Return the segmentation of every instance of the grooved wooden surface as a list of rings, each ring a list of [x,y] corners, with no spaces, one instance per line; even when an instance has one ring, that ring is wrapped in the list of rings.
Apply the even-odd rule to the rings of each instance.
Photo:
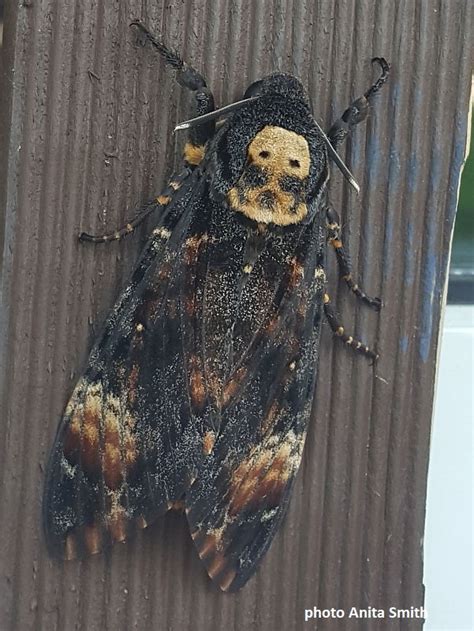
[[[418,607],[423,604],[422,565],[426,480],[438,337],[460,171],[465,149],[472,54],[472,2],[468,0],[259,0],[126,1],[122,2],[32,0],[6,4],[1,76],[0,199],[2,252],[0,390],[0,631],[72,630],[189,629],[421,629],[421,621],[340,620],[303,623],[306,607]],[[109,554],[62,565],[48,559],[42,539],[40,507],[45,463],[63,407],[85,363],[93,338],[130,272],[151,223],[123,243],[95,247],[77,243],[78,231],[103,232],[123,223],[139,204],[158,192],[178,161],[184,137],[171,134],[176,123],[191,116],[191,100],[151,49],[138,47],[128,24],[138,17],[206,75],[221,105],[239,99],[248,83],[276,69],[294,73],[308,86],[317,120],[327,127],[373,79],[370,58],[383,54],[393,65],[390,83],[378,97],[369,122],[360,126],[342,154],[363,188],[358,199],[333,168],[331,200],[343,217],[345,239],[351,249],[355,273],[368,292],[382,297],[385,306],[380,316],[361,306],[336,282],[334,257],[330,256],[331,293],[347,329],[378,347],[382,357],[375,368],[334,341],[326,325],[323,336],[316,404],[301,468],[288,516],[254,579],[237,595],[224,595],[214,590],[195,552],[183,517],[168,515],[125,545],[116,545]]]

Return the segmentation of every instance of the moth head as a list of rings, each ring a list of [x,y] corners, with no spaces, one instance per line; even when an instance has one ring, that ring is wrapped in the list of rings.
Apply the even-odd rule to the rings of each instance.
[[[306,96],[304,88],[300,81],[295,77],[289,74],[283,73],[275,73],[253,83],[247,88],[244,94],[244,99],[252,97],[267,95],[274,97],[281,96],[287,99],[306,101]]]
[[[295,77],[285,74],[275,74],[251,84],[245,93],[244,99],[255,97],[252,101],[243,104],[223,124],[213,149],[212,189],[215,194],[226,199],[228,207],[234,212],[260,223],[288,226],[311,220],[316,211],[318,199],[324,192],[329,175],[327,149],[313,119],[302,85]]]

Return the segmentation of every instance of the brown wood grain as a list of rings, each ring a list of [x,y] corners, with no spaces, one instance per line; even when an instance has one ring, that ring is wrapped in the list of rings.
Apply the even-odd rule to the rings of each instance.
[[[0,81],[0,203],[2,239],[0,393],[0,631],[173,629],[421,629],[421,621],[356,620],[304,622],[304,610],[313,607],[418,607],[423,604],[422,555],[430,428],[439,331],[460,171],[465,149],[472,54],[472,2],[468,0],[359,0],[215,0],[121,2],[33,0],[6,4]],[[389,84],[377,98],[369,123],[359,126],[342,154],[363,189],[358,199],[333,168],[331,200],[343,218],[345,239],[351,248],[355,274],[369,293],[381,296],[385,305],[380,315],[360,306],[336,280],[335,258],[330,255],[331,294],[347,330],[378,347],[381,357],[375,368],[346,350],[324,326],[316,401],[304,457],[288,516],[254,579],[237,595],[216,592],[200,563],[182,517],[170,515],[111,552],[82,561],[61,564],[48,559],[41,533],[41,500],[45,464],[62,410],[84,365],[94,336],[129,274],[153,220],[126,241],[105,246],[80,245],[79,231],[104,232],[124,223],[140,203],[158,193],[178,162],[184,137],[171,134],[176,123],[192,116],[190,96],[173,81],[173,75],[150,49],[137,47],[128,23],[138,17],[206,75],[220,105],[239,99],[248,83],[275,69],[296,73],[308,88],[318,122],[327,127],[372,81],[371,57],[383,54],[393,65]]]

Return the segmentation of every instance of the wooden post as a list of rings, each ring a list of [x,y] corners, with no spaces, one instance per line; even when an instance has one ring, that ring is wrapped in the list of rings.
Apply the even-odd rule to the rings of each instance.
[[[190,2],[61,2],[34,0],[7,4],[1,62],[0,206],[2,233],[0,477],[0,629],[10,630],[248,629],[422,629],[421,618],[388,620],[389,607],[408,609],[423,606],[423,536],[430,429],[439,332],[460,174],[465,152],[472,52],[472,1],[314,0],[194,0]],[[329,260],[333,299],[346,326],[366,342],[376,343],[381,357],[375,368],[346,350],[324,327],[316,401],[302,467],[286,521],[255,577],[239,594],[225,595],[214,590],[197,558],[183,518],[170,516],[158,521],[134,540],[85,561],[59,564],[48,559],[41,533],[41,499],[45,463],[60,415],[85,362],[93,339],[130,271],[153,221],[129,240],[105,247],[78,244],[79,230],[103,232],[123,223],[140,203],[159,191],[179,159],[181,138],[171,134],[176,123],[190,116],[190,100],[152,50],[137,47],[129,23],[138,17],[204,73],[222,105],[239,98],[249,83],[277,69],[297,74],[309,90],[317,120],[326,128],[373,79],[370,58],[381,54],[393,64],[390,82],[377,98],[368,123],[358,127],[343,156],[363,189],[357,198],[334,168],[330,199],[343,218],[345,239],[350,245],[355,273],[368,292],[381,296],[385,306],[379,315],[363,307],[337,283],[334,257]],[[346,619],[304,620],[306,609],[342,608]],[[351,607],[385,609],[386,620],[348,618]]]

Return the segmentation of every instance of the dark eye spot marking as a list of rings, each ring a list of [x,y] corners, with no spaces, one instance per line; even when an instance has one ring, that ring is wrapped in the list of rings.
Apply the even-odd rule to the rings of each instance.
[[[259,156],[264,159],[269,157],[270,155],[269,151],[263,150],[261,152],[260,150]]]
[[[300,166],[300,162],[296,159],[290,159],[289,162],[290,166],[294,168],[299,168]]]
[[[306,181],[299,178],[295,176],[284,176],[279,180],[280,188],[285,192],[291,193],[294,195],[298,195],[302,194],[305,188]]]
[[[243,185],[251,188],[256,187],[260,187],[268,182],[268,177],[264,171],[256,165],[251,163],[246,168],[241,178]]]
[[[259,202],[261,206],[270,210],[274,208],[276,200],[275,201],[275,196],[273,192],[268,190],[264,190],[259,196]]]

